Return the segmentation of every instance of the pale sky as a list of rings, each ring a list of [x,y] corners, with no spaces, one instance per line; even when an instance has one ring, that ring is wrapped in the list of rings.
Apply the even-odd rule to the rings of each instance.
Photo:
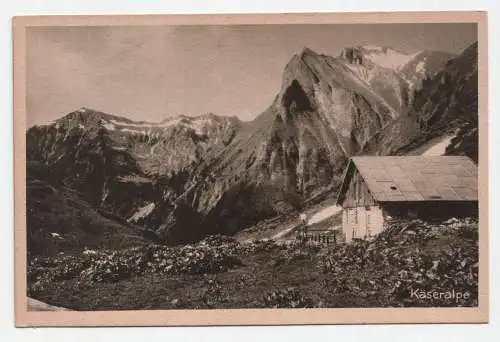
[[[372,44],[391,47],[409,54],[418,50],[437,50],[458,53],[477,40],[476,24],[386,24],[344,25],[267,25],[245,26],[174,26],[70,27],[32,27],[27,29],[27,108],[29,125],[44,123],[58,118],[81,107],[86,107],[135,120],[156,121],[181,114],[195,116],[210,112],[220,115],[236,116],[243,120],[251,120],[267,108],[279,90],[284,67],[294,54],[308,47],[319,53],[336,56],[342,47]]]

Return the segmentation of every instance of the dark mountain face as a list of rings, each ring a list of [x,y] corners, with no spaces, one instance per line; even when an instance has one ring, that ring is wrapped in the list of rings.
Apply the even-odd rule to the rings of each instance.
[[[86,109],[71,113],[48,126],[34,127],[27,131],[28,175],[54,184],[77,190],[95,207],[103,208],[131,222],[153,230],[168,243],[184,243],[197,240],[209,233],[234,233],[265,218],[300,209],[306,201],[333,192],[338,185],[348,158],[358,154],[404,154],[433,138],[462,128],[446,153],[474,155],[477,143],[477,46],[473,46],[438,70],[448,54],[425,52],[407,55],[388,48],[362,47],[344,49],[339,57],[324,56],[306,48],[292,58],[285,68],[280,91],[266,111],[250,123],[210,114],[195,118],[177,117],[157,123],[138,122]]]
[[[400,71],[399,71],[403,78],[409,82],[412,89],[420,89],[424,80],[427,80],[435,76],[446,64],[450,59],[457,57],[449,53],[437,51],[422,51],[414,56],[411,60],[402,67]]]
[[[441,120],[463,122],[468,122],[473,119],[477,121],[478,79],[477,50],[477,42],[465,50],[461,55],[454,59],[449,60],[443,69],[439,72],[417,93],[414,108],[415,111],[419,113],[422,119],[428,127]]]
[[[408,153],[434,138],[447,135],[455,137],[446,153],[452,155],[466,155],[477,161],[478,78],[477,53],[477,42],[466,49],[463,53],[447,62],[444,67],[431,78],[423,82],[422,88],[415,92],[415,99],[409,115],[403,116],[395,120],[373,137],[362,153],[386,155]]]

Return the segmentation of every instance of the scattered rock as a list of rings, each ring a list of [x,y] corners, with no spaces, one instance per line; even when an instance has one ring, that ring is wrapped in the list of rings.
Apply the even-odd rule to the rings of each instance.
[[[435,225],[418,220],[411,221],[397,220],[389,222],[387,229],[376,237],[373,241],[355,240],[350,244],[336,246],[332,251],[323,258],[322,264],[323,272],[334,273],[339,280],[331,290],[335,293],[341,293],[347,291],[355,292],[356,296],[364,297],[377,293],[380,289],[389,288],[389,295],[386,299],[388,306],[396,306],[420,305],[429,306],[453,306],[460,305],[469,306],[477,304],[478,275],[477,270],[478,248],[451,247],[442,251],[437,255],[423,249],[428,242],[446,234],[455,234],[457,239],[461,239],[465,231],[478,229],[471,219],[454,219]],[[411,289],[417,287],[425,291],[446,292],[452,289],[456,291],[467,292],[471,294],[469,298],[458,303],[453,303],[451,299],[443,302],[443,298],[431,298],[422,303],[410,295]]]

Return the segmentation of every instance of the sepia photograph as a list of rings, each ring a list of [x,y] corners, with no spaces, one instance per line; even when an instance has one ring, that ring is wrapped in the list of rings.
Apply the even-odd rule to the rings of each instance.
[[[161,323],[185,322],[193,312],[192,324],[263,324],[279,322],[279,315],[291,315],[284,323],[370,322],[445,321],[448,308],[452,322],[487,322],[487,248],[488,220],[486,60],[485,14],[480,12],[465,12],[455,17],[439,13],[401,16],[369,15],[278,15],[180,16],[108,17],[19,17],[14,29],[16,172],[16,309],[57,326],[63,318],[89,312],[105,315],[102,321],[117,324],[120,312],[149,312],[149,316],[181,314],[187,318]],[[214,322],[209,316],[238,311],[239,318]]]

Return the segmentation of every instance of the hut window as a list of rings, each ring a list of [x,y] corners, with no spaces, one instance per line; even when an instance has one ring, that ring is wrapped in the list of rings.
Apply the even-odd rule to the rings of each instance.
[[[358,207],[354,208],[354,223],[357,224],[358,224],[358,208],[356,208]]]
[[[391,186],[390,189],[395,190],[397,190],[397,187],[395,186]]]

